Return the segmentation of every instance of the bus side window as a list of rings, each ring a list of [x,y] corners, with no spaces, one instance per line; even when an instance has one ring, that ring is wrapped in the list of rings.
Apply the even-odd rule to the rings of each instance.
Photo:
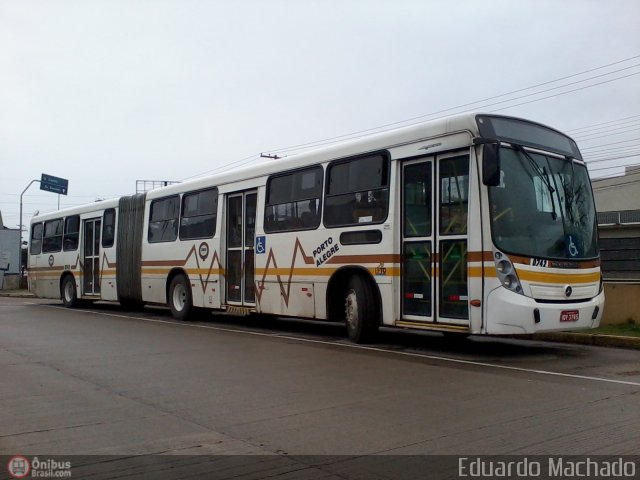
[[[115,241],[115,230],[116,216],[114,207],[109,209],[105,210],[103,217],[102,238],[101,242],[103,248],[108,248],[113,246]]]
[[[178,223],[180,204],[180,196],[174,196],[151,201],[151,206],[149,219],[148,238],[149,243],[167,242],[176,241],[178,233]]]
[[[341,160],[330,164],[327,170],[327,188],[325,194],[325,211],[324,220],[325,226],[330,227],[381,223],[386,219],[388,210],[389,182],[389,158],[384,154],[376,154],[345,160]]]
[[[218,197],[218,192],[217,188],[212,188],[195,192],[185,193],[182,198],[182,206],[179,233],[180,240],[202,239],[214,237],[216,228]]]
[[[63,219],[56,219],[45,222],[44,227],[44,234],[42,246],[42,253],[48,253],[58,252],[62,250],[63,227]]]
[[[32,225],[31,237],[30,244],[30,255],[38,255],[41,253],[42,247],[43,223],[37,223]]]
[[[77,250],[79,241],[79,228],[80,222],[79,215],[76,215],[65,218],[64,234],[63,239],[63,251],[73,251]]]
[[[320,223],[320,201],[322,193],[323,169],[319,165],[270,177],[267,184],[267,190],[264,227],[266,233],[302,230],[316,229]]]

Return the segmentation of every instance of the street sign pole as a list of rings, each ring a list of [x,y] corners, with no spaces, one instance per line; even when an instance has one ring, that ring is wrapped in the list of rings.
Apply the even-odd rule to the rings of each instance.
[[[22,221],[23,217],[23,196],[25,193],[34,182],[40,183],[40,180],[33,179],[22,192],[20,196],[19,222],[18,250],[18,262],[19,288],[21,287],[22,279],[22,239],[23,225]]]
[[[18,271],[20,282],[22,282],[22,241],[23,223],[22,219],[23,209],[23,196],[25,193],[34,182],[40,183],[40,189],[58,194],[58,211],[60,208],[60,194],[67,195],[68,189],[68,180],[66,179],[46,174],[41,174],[41,180],[32,180],[23,191],[20,196],[19,227],[19,231],[18,260]]]

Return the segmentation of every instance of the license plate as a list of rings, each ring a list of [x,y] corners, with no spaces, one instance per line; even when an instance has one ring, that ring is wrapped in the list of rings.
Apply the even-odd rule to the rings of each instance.
[[[562,311],[561,314],[560,318],[560,322],[574,322],[579,320],[579,311],[577,310],[570,310],[568,311]]]

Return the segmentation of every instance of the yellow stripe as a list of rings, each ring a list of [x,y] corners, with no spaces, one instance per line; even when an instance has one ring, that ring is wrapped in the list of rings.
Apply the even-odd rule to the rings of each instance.
[[[591,283],[598,282],[600,278],[600,272],[586,273],[575,273],[571,274],[567,273],[560,273],[538,272],[519,269],[515,269],[519,279],[524,281],[561,284],[570,283]]]
[[[482,267],[468,267],[468,276],[470,277],[477,278],[482,277]],[[494,267],[486,267],[484,271],[484,277],[497,277],[497,273]]]
[[[328,268],[295,268],[292,270],[288,268],[270,268],[266,269],[262,268],[258,268],[254,271],[256,276],[290,276],[288,275],[297,276],[328,276],[334,273],[338,269]],[[377,270],[377,267],[371,267],[367,269],[374,276],[400,276],[400,267],[385,267],[386,271],[385,275],[381,275]]]
[[[206,275],[210,274],[213,275],[217,275],[224,274],[224,269],[212,269],[210,270],[206,268],[200,269],[195,268],[191,269],[185,269],[186,272],[191,275]],[[171,271],[173,267],[168,268],[142,268],[142,274],[153,274],[166,275]]]
[[[186,269],[186,272],[191,275],[206,275],[210,274],[213,275],[217,275],[224,274],[224,269],[216,268],[218,269],[212,269],[210,270],[206,268],[202,268],[198,269],[196,268],[194,269]]]
[[[420,328],[429,330],[450,331],[461,331],[468,332],[470,327],[461,325],[446,324],[426,322],[425,323],[406,320],[396,320],[396,326],[405,327],[409,327]]]

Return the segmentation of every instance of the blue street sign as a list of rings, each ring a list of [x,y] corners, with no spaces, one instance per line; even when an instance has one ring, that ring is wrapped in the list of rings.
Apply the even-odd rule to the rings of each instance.
[[[50,175],[46,174],[41,174],[40,189],[42,190],[60,194],[67,195],[68,189],[68,180]]]

